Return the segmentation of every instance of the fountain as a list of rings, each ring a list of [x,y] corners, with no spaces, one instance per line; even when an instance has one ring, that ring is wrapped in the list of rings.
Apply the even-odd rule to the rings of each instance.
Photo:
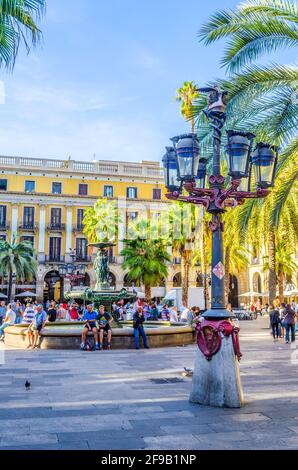
[[[99,305],[104,305],[107,310],[111,312],[111,305],[115,302],[122,300],[125,302],[136,300],[136,293],[128,291],[124,288],[117,292],[110,284],[109,277],[109,266],[108,249],[116,245],[110,242],[99,242],[97,243],[91,243],[88,245],[98,249],[94,262],[94,269],[96,276],[96,282],[95,289],[87,288],[81,288],[69,291],[65,293],[65,298],[68,300],[82,300],[84,303],[91,302],[98,308]]]
[[[109,280],[109,274],[108,249],[114,244],[105,242],[91,244],[98,249],[94,264],[94,268],[96,275],[96,282],[95,289],[85,288],[81,288],[67,292],[65,295],[68,300],[82,300],[84,303],[93,302],[98,309],[98,305],[104,305],[106,309],[110,311],[112,303],[119,300],[132,301],[136,298],[136,294],[125,289],[117,291],[111,287]],[[184,323],[172,323],[165,321],[147,321],[144,326],[150,347],[180,346],[194,343],[194,328]],[[80,346],[83,323],[79,322],[65,322],[47,323],[44,331],[42,332],[40,345],[41,349],[79,349]],[[133,321],[120,322],[115,318],[112,324],[113,333],[112,336],[112,349],[130,349],[134,348],[133,325]],[[28,325],[18,324],[7,328],[5,332],[5,344],[10,347],[21,348],[26,348],[27,344],[26,336],[28,329]]]

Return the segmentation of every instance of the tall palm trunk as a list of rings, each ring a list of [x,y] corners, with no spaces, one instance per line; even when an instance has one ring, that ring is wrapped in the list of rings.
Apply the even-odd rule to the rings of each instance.
[[[268,247],[269,269],[268,285],[269,289],[269,305],[273,302],[276,297],[276,250],[275,235],[274,230],[270,229],[269,232]]]
[[[8,301],[11,302],[12,300],[12,295],[13,279],[13,274],[12,270],[9,271],[8,282]]]
[[[145,298],[147,302],[150,302],[151,300],[151,287],[147,285],[145,285]]]
[[[230,291],[230,247],[226,247],[225,252],[225,268],[224,287],[225,303],[227,306],[229,297]]]
[[[182,305],[185,307],[189,306],[188,305],[188,299],[189,281],[190,261],[190,257],[188,251],[184,250],[181,258],[182,262]]]
[[[279,294],[279,298],[280,302],[284,302],[284,274],[282,270],[279,270],[278,275],[278,282]]]

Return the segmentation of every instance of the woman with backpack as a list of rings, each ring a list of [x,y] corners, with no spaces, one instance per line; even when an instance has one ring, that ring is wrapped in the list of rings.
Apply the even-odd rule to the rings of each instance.
[[[279,310],[277,309],[271,304],[269,308],[270,314],[269,312],[270,319],[270,323],[272,331],[272,333],[274,341],[277,341],[279,336],[279,326],[281,321],[280,318]]]

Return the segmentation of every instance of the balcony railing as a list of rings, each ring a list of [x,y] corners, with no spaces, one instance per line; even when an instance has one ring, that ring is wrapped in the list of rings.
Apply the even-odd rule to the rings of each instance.
[[[37,158],[32,158],[12,156],[0,156],[0,166],[8,168],[28,168],[60,170],[63,172],[68,171],[73,173],[100,174],[113,175],[134,176],[146,176],[161,179],[163,179],[163,172],[158,162],[143,162],[139,163],[117,162],[106,161],[102,160],[94,162],[89,162],[69,160],[60,160]]]
[[[34,232],[38,229],[38,224],[36,223],[21,223],[19,226],[19,230],[23,231],[27,231]]]
[[[65,256],[59,256],[52,254],[50,254],[45,256],[45,262],[48,263],[65,263]]]
[[[79,233],[83,232],[84,228],[84,224],[77,224],[73,226],[73,232],[79,232]]]
[[[108,262],[111,264],[117,264],[117,257],[113,256],[109,256],[108,258]]]
[[[50,231],[64,231],[66,226],[65,224],[61,223],[51,223],[47,226],[47,230]]]
[[[173,258],[173,264],[177,265],[181,265],[181,258]]]

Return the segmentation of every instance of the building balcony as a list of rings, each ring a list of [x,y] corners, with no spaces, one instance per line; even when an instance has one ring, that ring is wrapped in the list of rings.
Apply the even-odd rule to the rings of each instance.
[[[10,224],[8,222],[4,222],[0,224],[0,231],[6,231],[10,228]]]
[[[45,263],[54,263],[58,264],[61,263],[65,263],[65,256],[58,256],[49,254],[51,255],[45,255]]]
[[[22,223],[19,225],[19,229],[20,231],[31,232],[36,232],[38,229],[38,224],[36,223]]]
[[[118,262],[117,257],[113,256],[109,256],[108,259],[109,264],[118,264]]]
[[[77,224],[73,226],[73,232],[76,233],[83,233],[84,229],[84,225],[82,224]]]
[[[62,223],[51,223],[47,225],[47,230],[50,232],[61,232],[65,231],[66,225]]]

